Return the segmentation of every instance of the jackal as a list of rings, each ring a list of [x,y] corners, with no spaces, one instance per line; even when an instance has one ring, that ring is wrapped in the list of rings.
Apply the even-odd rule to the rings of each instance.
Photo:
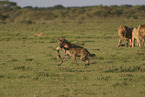
[[[86,62],[86,65],[89,65],[89,57],[88,59],[89,55],[91,57],[97,56],[94,54],[90,54],[88,50],[85,48],[71,43],[65,39],[63,38],[59,39],[58,40],[58,44],[60,45],[56,48],[57,50],[57,57],[59,60],[60,56],[59,50],[62,49],[63,49],[65,53],[65,57],[62,59],[58,65],[59,66],[70,56],[68,55],[73,56],[74,60],[74,62],[78,65],[76,58],[77,55],[79,58],[79,55],[81,60]]]

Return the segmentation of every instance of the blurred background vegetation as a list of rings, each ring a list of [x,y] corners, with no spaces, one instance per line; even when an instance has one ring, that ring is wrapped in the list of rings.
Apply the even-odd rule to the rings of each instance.
[[[30,24],[39,22],[40,21],[59,20],[77,20],[98,19],[116,19],[120,18],[125,19],[145,19],[145,5],[138,5],[134,6],[130,5],[123,5],[119,6],[115,5],[109,6],[101,6],[103,5],[95,6],[77,7],[65,7],[62,5],[55,5],[54,7],[40,8],[36,7],[28,6],[22,8],[19,6],[14,2],[4,1],[0,1],[0,23],[26,23]]]

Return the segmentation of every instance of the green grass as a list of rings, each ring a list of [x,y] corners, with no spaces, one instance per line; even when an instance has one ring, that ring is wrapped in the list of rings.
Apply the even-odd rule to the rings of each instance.
[[[138,27],[139,24],[144,24],[145,20],[124,20],[120,21],[116,20],[102,20],[98,21],[92,20],[89,21],[86,20],[82,21],[66,21],[65,23],[60,21],[52,21],[46,24],[42,23],[33,24],[29,25],[23,24],[20,25],[16,24],[1,24],[0,27],[0,91],[0,97],[33,97],[35,94],[38,97],[144,97],[145,95],[145,48],[133,47],[135,48],[126,47],[122,47],[116,48],[119,39],[117,29],[121,25],[127,25],[130,27]],[[78,44],[85,43],[83,46],[88,49],[92,53],[96,53],[97,57],[91,59],[91,63],[89,67],[85,67],[85,63],[78,58],[79,66],[74,63],[73,58],[68,59],[62,64],[60,69],[57,68],[57,64],[58,64],[60,60],[57,60],[57,55],[55,49],[57,46],[57,38],[64,37],[65,38],[72,42],[76,42]],[[34,37],[35,33],[40,33],[42,31],[45,33],[40,37]],[[63,57],[64,53],[63,50],[60,52]]]

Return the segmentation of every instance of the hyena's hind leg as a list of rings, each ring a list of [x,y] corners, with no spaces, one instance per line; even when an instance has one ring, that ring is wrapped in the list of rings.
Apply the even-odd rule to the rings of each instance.
[[[84,60],[86,59],[84,54],[82,53],[80,58],[82,61],[86,61]]]
[[[89,60],[88,55],[84,54],[81,54],[81,58],[80,59],[85,62],[86,62],[87,67],[89,64]]]
[[[86,66],[89,66],[89,59],[86,59],[85,62],[86,62]]]
[[[77,65],[79,65],[76,59],[76,55],[73,55],[74,61],[76,64]]]

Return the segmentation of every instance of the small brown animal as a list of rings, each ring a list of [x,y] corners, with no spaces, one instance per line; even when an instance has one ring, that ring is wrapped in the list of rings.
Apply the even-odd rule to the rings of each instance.
[[[97,56],[94,54],[90,54],[88,50],[85,48],[71,43],[65,39],[64,38],[58,39],[58,42],[59,46],[57,48],[57,55],[58,53],[57,58],[60,58],[59,50],[62,48],[65,52],[65,56],[61,61],[58,66],[59,66],[70,56],[68,55],[73,56],[74,60],[74,62],[78,65],[76,58],[76,56],[80,56],[80,58],[81,60],[86,62],[86,65],[89,65],[89,57],[88,59],[89,55],[91,57]]]
[[[128,48],[128,43],[130,40],[130,46],[131,46],[132,32],[133,28],[130,28],[126,26],[120,26],[118,29],[119,41],[117,46],[118,48],[121,44],[122,40],[126,40],[126,45]]]
[[[35,34],[35,36],[40,36],[44,33],[42,31],[40,34],[38,33]]]
[[[142,41],[142,48],[144,46],[145,34],[145,24],[143,25],[139,25],[138,29],[137,29],[139,33],[139,37]]]

